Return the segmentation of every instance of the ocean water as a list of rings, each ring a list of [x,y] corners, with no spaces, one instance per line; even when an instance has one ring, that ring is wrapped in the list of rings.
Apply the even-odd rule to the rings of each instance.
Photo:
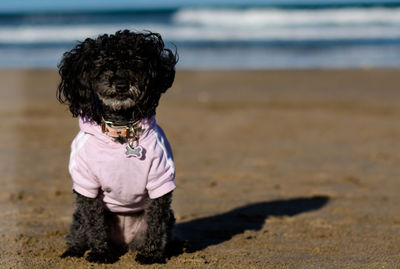
[[[90,5],[90,1],[81,1],[84,5],[74,0],[70,6],[53,1],[39,7],[31,0],[24,5],[0,4],[0,68],[56,68],[62,54],[87,37],[94,37],[106,33],[110,34],[121,29],[127,29],[140,31],[147,30],[160,33],[168,46],[177,47],[180,58],[177,68],[188,69],[280,69],[313,68],[359,68],[400,67],[400,1],[327,1],[260,1],[171,1],[156,1],[147,5],[145,1],[129,2],[120,0],[120,5],[108,6],[99,0],[99,5]]]

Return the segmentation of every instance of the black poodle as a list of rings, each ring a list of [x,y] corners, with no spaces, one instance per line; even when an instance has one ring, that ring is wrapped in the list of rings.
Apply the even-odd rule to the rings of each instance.
[[[155,115],[161,94],[171,87],[175,76],[175,66],[177,62],[177,54],[164,46],[164,42],[159,34],[148,32],[135,32],[124,30],[111,35],[102,35],[95,39],[88,38],[64,54],[59,66],[59,72],[61,79],[57,92],[57,97],[60,102],[68,105],[73,117],[79,117],[80,131],[72,143],[69,168],[73,181],[73,191],[76,195],[76,209],[74,213],[71,227],[66,239],[68,248],[60,257],[70,256],[81,257],[90,249],[86,259],[91,262],[110,263],[116,260],[116,249],[137,250],[136,260],[141,263],[165,263],[166,250],[175,220],[171,207],[172,192],[175,187],[174,181],[175,169],[169,144],[162,130],[155,122]]]

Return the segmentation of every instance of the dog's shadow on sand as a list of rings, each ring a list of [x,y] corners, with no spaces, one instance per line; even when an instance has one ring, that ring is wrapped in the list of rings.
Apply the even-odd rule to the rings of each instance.
[[[259,202],[234,209],[228,212],[213,216],[192,220],[185,222],[176,224],[174,233],[178,239],[171,242],[169,249],[170,253],[169,257],[181,255],[184,252],[196,252],[210,246],[219,244],[229,240],[235,235],[243,233],[247,230],[260,231],[265,222],[265,220],[272,216],[293,216],[302,213],[320,209],[328,203],[330,197],[324,196],[314,196],[310,198],[297,198],[286,200],[280,200],[265,202]]]

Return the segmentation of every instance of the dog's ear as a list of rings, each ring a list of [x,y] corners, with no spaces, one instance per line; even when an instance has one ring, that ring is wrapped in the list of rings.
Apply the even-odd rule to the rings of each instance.
[[[156,87],[161,93],[165,93],[172,85],[175,77],[175,66],[180,58],[177,53],[176,46],[174,52],[170,49],[165,47],[164,41],[162,39],[161,35],[157,33],[152,33],[148,35],[152,37],[150,38],[153,48],[153,54],[149,59],[152,63],[152,68],[151,72],[152,76],[152,79],[154,83],[153,87]]]
[[[64,53],[63,57],[58,67],[61,80],[57,90],[57,97],[60,102],[68,105],[71,112],[74,117],[80,116],[97,122],[100,121],[97,104],[98,100],[93,90],[91,82],[95,68],[96,54],[97,56],[95,40],[89,38],[80,43],[70,51]]]
[[[176,51],[174,52],[166,47],[159,33],[143,33],[143,45],[141,46],[148,48],[144,55],[146,61],[143,66],[147,66],[146,73],[142,74],[142,79],[143,83],[141,83],[142,87],[146,89],[145,94],[142,99],[140,111],[147,111],[141,116],[150,117],[155,114],[155,110],[158,105],[161,94],[165,93],[172,85],[175,77],[175,66],[179,58]]]
[[[160,68],[159,73],[158,71],[159,76],[158,80],[161,86],[162,92],[163,93],[164,93],[172,86],[175,76],[175,65],[177,64],[179,57],[175,48],[175,52],[173,52],[169,49],[165,48],[161,54],[161,61]]]

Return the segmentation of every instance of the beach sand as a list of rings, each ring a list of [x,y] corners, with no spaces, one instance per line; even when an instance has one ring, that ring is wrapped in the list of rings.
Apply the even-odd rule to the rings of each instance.
[[[0,268],[400,268],[400,95],[399,86],[400,70],[212,71],[178,71],[175,85],[162,98],[157,115],[158,122],[164,129],[173,147],[177,172],[173,206],[177,220],[175,234],[181,241],[173,245],[173,254],[165,265],[140,266],[134,262],[135,253],[126,253],[113,265],[92,265],[82,258],[59,259],[59,255],[65,250],[65,237],[68,231],[74,206],[68,169],[70,143],[78,131],[77,120],[71,117],[66,107],[58,103],[55,92],[59,78],[56,71],[2,70],[0,74],[0,114],[1,118],[0,147],[1,188],[0,193]]]

